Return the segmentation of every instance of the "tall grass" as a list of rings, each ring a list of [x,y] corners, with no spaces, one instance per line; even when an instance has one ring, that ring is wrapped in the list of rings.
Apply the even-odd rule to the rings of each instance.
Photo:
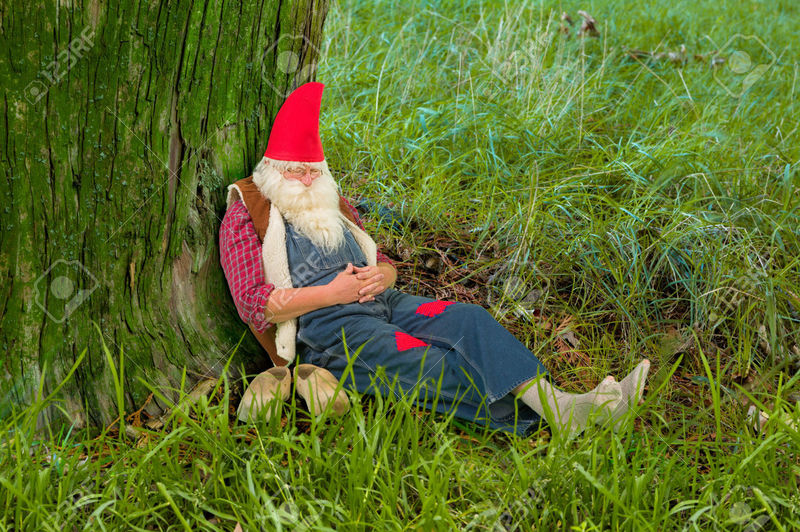
[[[231,530],[237,521],[247,529],[567,529],[571,530],[762,529],[790,530],[800,527],[798,484],[798,381],[800,285],[798,215],[797,7],[792,2],[599,2],[349,2],[332,4],[317,79],[325,84],[321,130],[326,156],[346,192],[393,208],[402,214],[401,231],[366,220],[385,248],[401,261],[400,285],[420,294],[430,290],[412,277],[433,274],[445,294],[496,294],[484,285],[490,271],[499,283],[515,275],[529,288],[542,288],[537,317],[509,298],[494,298],[491,310],[550,367],[562,387],[583,391],[610,371],[621,375],[646,355],[654,364],[638,422],[619,434],[593,428],[573,442],[553,440],[545,430],[521,439],[423,409],[408,396],[350,396],[354,408],[342,419],[311,420],[299,398],[286,404],[283,419],[246,427],[233,421],[240,385],[223,377],[211,394],[174,409],[161,428],[36,435],[31,419],[46,399],[4,418],[0,454],[2,529]],[[710,65],[713,52],[736,34],[757,35],[778,57],[773,67],[742,97],[731,97],[717,80],[731,81]],[[556,334],[541,319],[572,316],[583,363],[556,348]],[[577,38],[575,26],[560,30],[562,10],[579,23],[578,8],[597,18],[599,37]],[[432,273],[423,260],[442,236],[452,240],[451,264]],[[766,426],[756,432],[745,417],[749,403],[772,415]],[[685,45],[685,61],[673,62],[657,53],[679,53]],[[105,353],[123,376],[125,359]],[[124,397],[123,379],[117,379],[116,397]]]

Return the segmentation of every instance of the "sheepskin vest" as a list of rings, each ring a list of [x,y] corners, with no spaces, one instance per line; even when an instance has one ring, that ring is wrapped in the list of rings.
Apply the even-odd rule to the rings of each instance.
[[[239,199],[243,201],[254,225],[262,246],[261,256],[262,270],[266,282],[274,285],[276,289],[293,288],[288,263],[284,218],[277,208],[271,208],[270,200],[266,198],[250,176],[239,180],[228,186],[227,208]],[[264,348],[276,366],[287,366],[294,360],[296,351],[297,317],[277,323],[268,328],[262,333],[257,332],[251,323],[250,329]],[[357,225],[350,210],[340,195],[339,202],[340,212],[344,221],[367,258],[367,264],[373,266],[377,265],[377,246],[373,239]]]

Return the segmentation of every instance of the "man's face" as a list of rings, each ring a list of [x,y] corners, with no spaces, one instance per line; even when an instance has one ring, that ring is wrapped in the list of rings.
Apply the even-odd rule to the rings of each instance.
[[[283,177],[287,179],[292,179],[302,182],[306,187],[310,187],[315,179],[321,176],[321,170],[310,168],[310,165],[298,165],[296,166],[290,166],[287,170],[283,172]]]

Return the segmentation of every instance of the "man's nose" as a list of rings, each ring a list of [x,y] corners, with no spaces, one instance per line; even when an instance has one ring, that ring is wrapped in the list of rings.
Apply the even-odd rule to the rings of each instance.
[[[306,171],[302,177],[301,176],[301,181],[304,185],[308,187],[311,186],[312,182],[313,182],[313,178],[311,175],[310,171]]]

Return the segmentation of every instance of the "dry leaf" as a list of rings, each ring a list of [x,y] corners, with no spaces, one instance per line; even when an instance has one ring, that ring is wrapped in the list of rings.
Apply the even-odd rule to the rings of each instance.
[[[201,397],[207,397],[217,384],[217,378],[211,378],[198,382],[195,386],[185,398],[180,403],[177,408],[178,408],[188,415],[191,411],[191,407],[197,403]]]
[[[570,28],[565,23],[565,22],[569,24],[569,26],[573,26],[573,21],[571,17],[564,11],[561,16],[560,29],[561,32],[569,36]]]
[[[556,329],[557,336],[555,342],[558,350],[568,363],[575,365],[581,365],[587,367],[591,366],[591,361],[587,355],[577,350],[579,342],[577,337],[574,332],[570,327],[574,320],[573,316],[567,316]]]
[[[162,418],[157,418],[149,420],[145,425],[150,429],[153,430],[157,430],[163,427],[164,425]]]
[[[581,37],[587,34],[594,37],[600,36],[596,26],[596,20],[590,15],[585,11],[579,9],[578,13],[583,19],[581,27],[578,33]]]
[[[762,431],[769,420],[770,416],[764,412],[759,410],[753,405],[751,405],[748,410],[747,419],[751,426],[760,432]],[[787,425],[790,429],[795,430],[797,429],[795,422],[789,416],[782,412],[773,415],[777,418],[777,419]]]
[[[769,344],[765,325],[761,324],[758,329],[758,334],[760,341],[760,346],[768,356],[771,352],[771,348]]]
[[[561,338],[568,343],[571,348],[576,349],[579,343],[578,339],[573,330],[568,330],[561,334]]]

